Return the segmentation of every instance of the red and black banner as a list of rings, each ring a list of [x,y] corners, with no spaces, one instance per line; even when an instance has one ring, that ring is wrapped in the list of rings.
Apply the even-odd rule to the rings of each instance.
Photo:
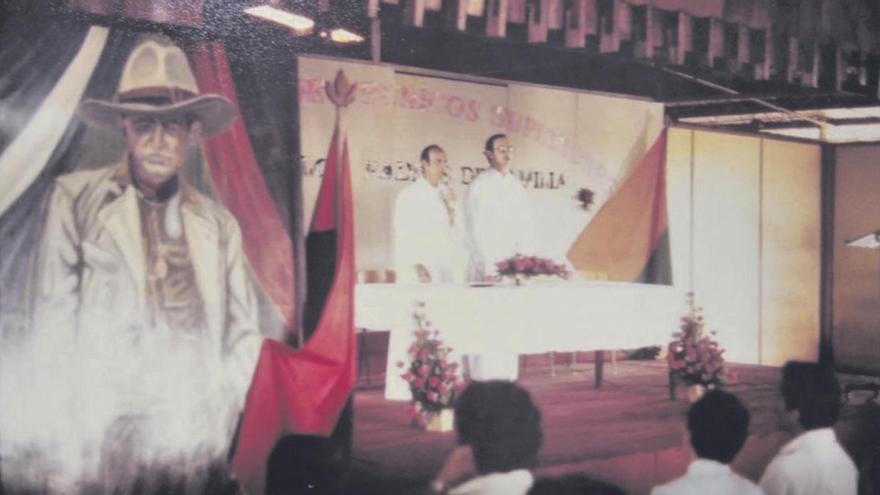
[[[280,342],[269,340],[264,342],[248,397],[232,468],[250,493],[262,493],[269,453],[279,438],[288,433],[327,436],[333,432],[355,382],[355,349],[353,293],[355,280],[351,189],[347,145],[337,128],[330,145],[323,182],[307,243],[309,292],[305,312],[309,337],[302,348],[294,349]]]

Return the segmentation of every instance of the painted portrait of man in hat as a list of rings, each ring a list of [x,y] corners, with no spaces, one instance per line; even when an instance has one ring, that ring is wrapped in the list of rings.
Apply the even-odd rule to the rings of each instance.
[[[179,464],[187,475],[225,460],[238,414],[246,394],[260,346],[257,306],[236,220],[224,207],[195,190],[178,174],[190,151],[204,138],[224,131],[237,115],[232,103],[218,95],[200,94],[182,50],[175,46],[147,39],[133,50],[122,72],[118,91],[113,101],[85,100],[78,112],[89,124],[116,129],[124,135],[126,155],[114,166],[65,174],[56,179],[34,265],[34,331],[56,335],[56,341],[80,359],[79,424],[83,429],[83,451],[92,456],[93,475],[107,487],[124,487],[155,468]]]

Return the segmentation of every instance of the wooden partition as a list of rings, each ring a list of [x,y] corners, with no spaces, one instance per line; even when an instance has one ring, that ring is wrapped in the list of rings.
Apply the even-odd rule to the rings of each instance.
[[[673,128],[670,133],[667,174],[674,275],[677,287],[695,292],[698,305],[703,307],[708,327],[727,350],[726,358],[735,362],[779,365],[790,359],[815,360],[818,356],[819,327],[820,223],[820,151],[817,145],[740,134]]]

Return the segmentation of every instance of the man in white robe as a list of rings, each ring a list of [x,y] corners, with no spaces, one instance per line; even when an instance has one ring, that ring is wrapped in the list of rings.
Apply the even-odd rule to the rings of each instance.
[[[463,247],[463,226],[456,208],[455,193],[443,182],[447,175],[447,156],[443,149],[436,145],[429,145],[422,151],[420,159],[421,176],[401,191],[396,199],[394,211],[394,237],[395,269],[398,283],[449,283],[462,282],[465,274],[465,251]]]
[[[536,255],[536,229],[532,204],[519,178],[510,168],[514,149],[508,137],[503,134],[495,134],[487,139],[484,148],[484,154],[491,167],[479,175],[470,186],[466,206],[466,212],[470,252],[469,279],[475,282],[493,281],[497,279],[496,263],[517,254]],[[512,380],[518,378],[518,355],[504,347],[504,339],[496,346],[485,349],[479,354],[463,355],[464,373],[472,379],[483,380],[497,379]],[[480,330],[488,333],[500,331],[500,329],[486,328]]]
[[[496,277],[496,263],[517,254],[536,255],[536,230],[533,207],[526,191],[517,175],[510,170],[514,148],[505,134],[495,134],[486,141],[484,153],[491,167],[476,178],[470,187],[466,205],[466,212],[471,252],[469,275],[472,281],[484,281]]]

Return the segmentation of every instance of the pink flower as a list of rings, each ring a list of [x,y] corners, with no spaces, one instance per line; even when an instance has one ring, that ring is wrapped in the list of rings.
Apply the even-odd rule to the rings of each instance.
[[[406,411],[408,420],[411,420],[417,417],[418,417],[419,413],[418,409],[414,406],[416,405],[411,404],[407,409]]]
[[[437,393],[432,391],[427,393],[427,398],[429,401],[436,402],[439,397]]]
[[[496,267],[499,272],[506,272],[510,267],[510,262],[505,260],[505,261],[498,262],[496,263]]]
[[[412,382],[414,376],[411,372],[407,371],[407,372],[401,375],[401,378],[408,382]]]
[[[423,351],[419,351],[418,355],[418,359],[422,361],[426,360],[428,356],[428,355],[427,351],[421,350]]]
[[[427,365],[422,365],[418,370],[417,372],[418,376],[423,377],[427,375],[431,368]]]
[[[436,376],[431,376],[428,380],[428,382],[429,386],[433,387],[437,387],[440,383],[440,379]]]

